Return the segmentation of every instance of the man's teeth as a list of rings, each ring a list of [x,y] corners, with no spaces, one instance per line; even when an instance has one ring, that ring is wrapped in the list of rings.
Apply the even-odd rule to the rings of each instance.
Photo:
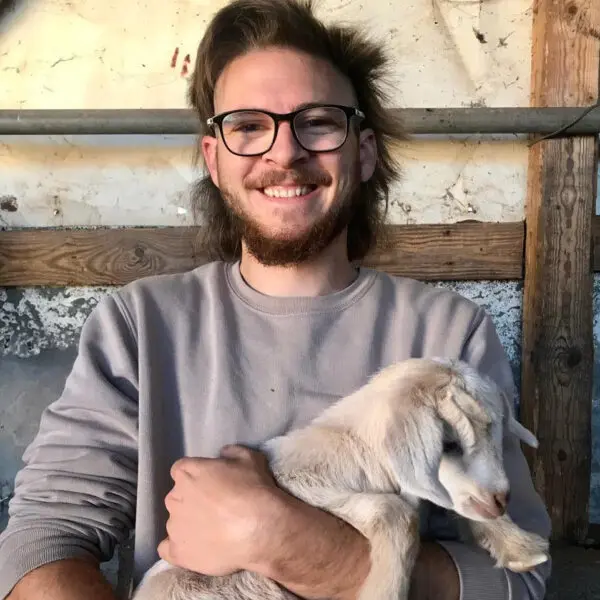
[[[311,186],[300,186],[295,188],[291,187],[267,187],[263,190],[265,194],[270,197],[285,198],[290,198],[305,195],[311,192]]]

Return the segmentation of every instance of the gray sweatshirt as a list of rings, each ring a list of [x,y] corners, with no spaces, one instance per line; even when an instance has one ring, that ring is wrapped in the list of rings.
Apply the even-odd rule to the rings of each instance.
[[[253,446],[307,423],[331,403],[359,388],[377,370],[392,362],[419,356],[460,356],[513,392],[511,369],[491,320],[481,307],[451,291],[366,269],[343,291],[315,298],[268,297],[247,286],[236,264],[213,262],[186,273],[140,279],[104,298],[89,316],[81,332],[78,355],[61,396],[44,411],[37,436],[24,454],[25,467],[17,474],[7,527],[0,537],[0,596],[2,600],[25,573],[50,561],[87,554],[106,562],[119,542],[135,531],[134,586],[158,557],[156,547],[165,535],[166,511],[163,500],[173,484],[168,469],[181,456],[215,457],[224,444],[237,443]],[[423,517],[422,534],[440,541],[453,557],[460,574],[463,600],[542,600],[551,564],[547,563],[529,574],[517,574],[495,568],[487,553],[458,541],[450,519],[433,507]],[[550,524],[547,512],[535,490],[518,441],[506,439],[506,467],[512,487],[509,513],[523,528],[549,536]]]

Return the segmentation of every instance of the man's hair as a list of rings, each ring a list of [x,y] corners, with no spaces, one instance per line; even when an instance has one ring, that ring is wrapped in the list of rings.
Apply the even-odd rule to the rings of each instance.
[[[250,51],[278,47],[296,50],[326,61],[349,79],[361,110],[367,115],[361,126],[373,129],[376,141],[377,161],[373,175],[368,181],[360,183],[359,200],[348,226],[347,252],[350,260],[360,260],[371,250],[377,241],[387,213],[390,184],[399,174],[400,167],[393,156],[393,146],[405,138],[400,119],[384,106],[387,97],[382,85],[388,73],[389,62],[381,45],[372,41],[357,27],[324,24],[313,13],[314,0],[235,0],[215,13],[198,47],[196,63],[188,91],[188,101],[198,114],[201,135],[215,135],[205,121],[214,114],[214,95],[216,83],[220,75],[230,62]],[[206,250],[225,260],[236,260],[241,254],[240,230],[210,176],[206,175],[194,184],[192,192],[192,209],[196,219],[202,218],[207,226],[202,227]]]

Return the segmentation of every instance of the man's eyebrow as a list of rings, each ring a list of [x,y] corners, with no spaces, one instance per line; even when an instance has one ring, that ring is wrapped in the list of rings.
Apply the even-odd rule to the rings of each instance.
[[[304,102],[299,104],[295,106],[294,110],[300,110],[308,108],[313,108],[322,106],[327,105],[336,104],[332,102],[316,101],[312,101],[314,102]]]

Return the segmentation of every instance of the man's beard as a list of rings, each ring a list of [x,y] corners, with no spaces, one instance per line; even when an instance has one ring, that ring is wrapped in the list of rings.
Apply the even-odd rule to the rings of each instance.
[[[347,227],[360,203],[360,169],[358,165],[346,186],[340,190],[338,197],[328,211],[301,234],[293,233],[286,235],[270,235],[258,221],[244,211],[237,195],[223,186],[220,191],[233,226],[245,244],[248,252],[260,263],[267,266],[292,266],[308,262],[322,253]],[[273,182],[258,186],[277,185]],[[299,177],[298,181],[301,185],[305,181]]]

